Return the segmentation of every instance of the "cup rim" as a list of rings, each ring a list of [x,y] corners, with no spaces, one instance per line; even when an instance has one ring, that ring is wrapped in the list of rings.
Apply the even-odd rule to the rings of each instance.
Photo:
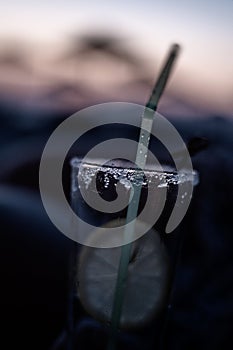
[[[167,165],[161,164],[163,170],[154,168],[148,168],[148,166],[142,171],[150,176],[154,175],[163,176],[163,180],[168,180],[176,179],[177,183],[183,183],[187,181],[192,181],[194,186],[199,183],[199,175],[197,171],[193,169],[192,171],[186,169],[182,169],[179,173],[175,168]],[[88,159],[88,161],[83,162],[81,157],[76,156],[70,160],[70,164],[72,169],[79,169],[81,164],[87,165],[88,167],[93,169],[97,167],[99,171],[100,170],[106,171],[107,168],[112,170],[117,169],[117,170],[121,169],[127,173],[129,171],[134,172],[140,169],[136,168],[130,167],[115,166],[111,164],[104,164],[104,160],[106,163],[106,160],[102,159],[94,160]],[[153,167],[153,165],[150,166]]]

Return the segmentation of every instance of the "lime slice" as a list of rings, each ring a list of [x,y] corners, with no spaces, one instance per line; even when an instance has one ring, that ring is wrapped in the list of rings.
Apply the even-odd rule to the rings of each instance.
[[[131,257],[128,268],[128,273],[127,282],[122,310],[120,324],[120,328],[137,328],[143,326],[158,315],[163,305],[167,295],[169,282],[169,262],[165,247],[161,241],[159,234],[153,228],[150,231],[132,244]],[[81,252],[78,264],[77,286],[79,299],[86,310],[93,318],[106,323],[110,323],[113,304],[116,283],[121,251],[121,247],[111,248],[96,248],[84,246]],[[109,228],[123,225],[125,221],[114,220],[104,226]],[[92,239],[97,239],[99,233],[98,229],[93,232]]]

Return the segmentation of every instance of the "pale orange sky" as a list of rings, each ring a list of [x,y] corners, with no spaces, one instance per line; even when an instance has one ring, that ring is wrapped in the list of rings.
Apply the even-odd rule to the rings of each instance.
[[[232,43],[233,31],[233,1],[229,0],[186,1],[182,0],[176,2],[167,0],[159,2],[153,1],[99,1],[95,0],[85,1],[61,0],[48,2],[44,0],[40,1],[26,0],[14,1],[10,0],[1,5],[3,15],[0,38],[7,43],[18,38],[21,42],[30,43],[34,48],[34,55],[30,54],[30,63],[36,69],[49,76],[57,75],[55,66],[48,61],[46,57],[55,55],[65,49],[68,43],[67,38],[73,34],[82,35],[88,33],[104,32],[116,35],[123,39],[124,44],[143,59],[145,63],[145,75],[152,76],[151,82],[153,82],[171,43],[176,42],[180,43],[183,48],[167,90],[169,92],[181,93],[182,97],[195,104],[206,107],[207,109],[232,115],[233,101],[233,47]],[[80,62],[81,68],[77,74],[77,80],[81,81],[103,90],[112,85],[124,83],[127,78],[128,71],[109,62],[108,68],[92,58],[89,62]],[[5,75],[1,72],[1,81],[14,80],[15,74],[11,74],[4,69]],[[72,76],[73,71],[60,67],[62,76]],[[87,69],[92,69],[92,77],[86,74]],[[34,84],[40,84],[35,77]],[[103,77],[107,68],[108,74]],[[94,69],[97,64],[99,69]],[[25,76],[25,85],[27,80]]]

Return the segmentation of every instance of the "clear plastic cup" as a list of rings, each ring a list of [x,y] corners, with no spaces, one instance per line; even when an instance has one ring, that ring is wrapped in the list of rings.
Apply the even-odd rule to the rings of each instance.
[[[136,348],[142,342],[144,349],[151,349],[161,345],[166,323],[166,316],[169,309],[173,282],[179,248],[182,241],[183,232],[179,227],[169,234],[166,233],[166,226],[174,206],[182,206],[187,194],[186,189],[187,185],[196,185],[198,181],[198,174],[194,170],[192,173],[184,171],[179,173],[168,167],[163,167],[163,171],[149,166],[144,170],[140,185],[140,195],[137,213],[138,218],[146,205],[148,218],[157,214],[158,219],[152,227],[145,233],[132,242],[127,277],[120,318],[117,345],[117,349]],[[93,229],[87,240],[87,244],[76,244],[74,251],[72,282],[72,293],[78,310],[82,310],[82,317],[78,313],[73,312],[74,324],[81,322],[81,318],[92,320],[98,327],[99,331],[89,329],[86,335],[87,348],[97,341],[101,349],[107,348],[108,337],[111,327],[113,303],[121,252],[121,247],[97,247],[96,243],[103,227],[111,232],[112,228],[126,225],[127,206],[116,212],[105,212],[91,207],[92,197],[97,195],[110,206],[120,193],[122,202],[129,201],[131,188],[131,184],[138,181],[137,173],[141,171],[128,161],[120,160],[115,160],[106,164],[97,159],[85,162],[78,158],[71,160],[72,175],[71,201],[74,212],[85,222],[91,225]],[[126,339],[137,339],[135,347],[127,343]],[[136,227],[143,230],[145,222],[139,222]],[[76,231],[82,230],[81,225]],[[119,193],[116,188],[121,189]]]

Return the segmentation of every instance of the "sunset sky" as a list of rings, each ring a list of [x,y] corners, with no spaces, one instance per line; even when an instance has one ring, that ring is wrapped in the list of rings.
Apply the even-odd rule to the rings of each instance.
[[[182,92],[182,98],[206,108],[207,110],[232,115],[233,101],[233,47],[232,43],[233,31],[233,0],[200,0],[178,1],[168,0],[158,1],[120,0],[116,1],[98,0],[81,1],[77,0],[63,0],[49,1],[23,0],[17,1],[9,0],[0,5],[2,14],[0,39],[3,43],[1,50],[14,40],[18,40],[23,43],[29,43],[37,53],[34,59],[34,63],[39,65],[42,55],[59,53],[66,47],[68,38],[73,35],[106,34],[119,37],[126,46],[146,62],[148,73],[156,75],[170,45],[175,42],[181,44],[182,52],[177,64],[176,70],[168,88],[171,92],[176,90]],[[116,74],[112,73],[112,79],[119,79]],[[98,77],[96,83],[93,79],[93,85],[99,84]]]

